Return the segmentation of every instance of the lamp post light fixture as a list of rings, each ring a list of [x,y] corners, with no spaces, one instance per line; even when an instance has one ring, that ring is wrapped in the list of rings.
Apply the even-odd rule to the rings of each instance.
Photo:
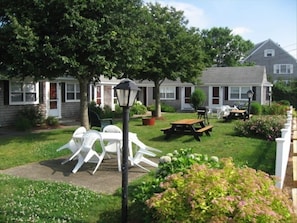
[[[126,223],[127,221],[128,205],[128,137],[129,129],[128,125],[129,117],[129,110],[130,108],[133,104],[135,100],[137,94],[140,89],[137,86],[134,82],[128,79],[124,79],[117,85],[113,88],[116,90],[116,96],[118,100],[119,106],[123,108],[123,137],[122,160],[122,169],[121,167],[122,175],[122,223]]]
[[[248,118],[247,116],[248,120],[250,116],[250,110],[251,100],[254,94],[255,93],[251,90],[249,90],[247,91],[248,101]]]

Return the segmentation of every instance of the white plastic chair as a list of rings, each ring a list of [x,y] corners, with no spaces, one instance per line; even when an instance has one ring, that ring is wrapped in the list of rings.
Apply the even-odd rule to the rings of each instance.
[[[118,166],[118,170],[121,171],[121,152],[122,142],[118,140],[109,140],[105,146],[106,155],[110,158],[109,153],[112,153],[117,155]],[[122,134],[122,130],[117,126],[113,125],[108,125],[104,127],[102,132],[109,133],[118,133]]]
[[[74,132],[70,141],[59,148],[58,147],[57,151],[60,151],[64,149],[69,149],[72,153],[72,155],[78,150],[82,143],[82,137],[85,132],[86,134],[86,128],[82,126],[78,128],[77,128]],[[63,164],[64,164],[70,161],[72,156],[68,157],[70,158],[65,159],[62,163]],[[72,159],[75,158],[74,156]]]
[[[149,170],[141,165],[139,164],[142,163],[142,162],[154,167],[158,168],[158,164],[152,161],[145,157],[145,155],[152,157],[154,157],[157,155],[151,151],[157,152],[161,152],[162,151],[148,146],[139,140],[136,134],[135,134],[130,137],[130,139],[132,144],[136,145],[136,146],[138,149],[133,157],[130,156],[129,159],[131,161],[131,165],[132,163],[141,168],[149,172],[151,170]]]
[[[101,164],[106,152],[105,147],[103,141],[99,132],[95,131],[88,131],[84,134],[83,139],[83,141],[81,146],[73,155],[73,157],[78,156],[78,161],[76,165],[72,171],[74,173],[76,173],[83,164],[87,162],[94,163],[96,163],[96,167],[92,173],[93,175],[97,170],[100,165]],[[102,150],[103,151],[99,154],[96,152],[95,147],[96,142],[99,142]]]
[[[225,106],[221,106],[220,109],[217,110],[217,117],[218,119],[222,119],[224,117],[228,116],[230,113],[231,107],[228,105],[223,105]]]

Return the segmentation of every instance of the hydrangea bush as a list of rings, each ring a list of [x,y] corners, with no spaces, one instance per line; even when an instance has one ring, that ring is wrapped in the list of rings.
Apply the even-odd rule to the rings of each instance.
[[[235,167],[231,159],[222,159],[223,167],[218,169],[204,164],[193,164],[189,170],[185,173],[180,172],[169,176],[161,183],[161,187],[164,191],[155,194],[147,201],[147,205],[154,211],[154,217],[153,222],[197,222],[201,223],[208,222],[265,222],[274,223],[297,222],[296,216],[293,211],[292,204],[288,197],[279,189],[274,186],[274,181],[266,173],[246,167],[243,168]]]
[[[235,126],[234,129],[237,135],[249,137],[254,137],[261,138],[266,140],[273,141],[277,138],[281,136],[281,129],[284,128],[285,121],[285,116],[261,116],[257,117],[254,117],[251,119],[244,121],[246,122],[238,121]]]
[[[193,153],[191,148],[188,149],[184,149],[176,150],[172,153],[168,153],[167,155],[161,157],[160,160],[157,171],[156,176],[156,178],[164,178],[174,173],[182,172],[183,173],[186,171],[195,163],[208,165],[209,167],[213,167],[218,168],[220,165],[218,157],[214,156],[213,156],[209,158],[208,155],[204,154]]]

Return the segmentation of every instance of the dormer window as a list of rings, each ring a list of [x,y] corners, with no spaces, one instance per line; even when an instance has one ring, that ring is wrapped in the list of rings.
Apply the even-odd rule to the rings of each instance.
[[[275,54],[275,50],[273,49],[267,49],[265,50],[264,51],[264,57],[273,57]]]

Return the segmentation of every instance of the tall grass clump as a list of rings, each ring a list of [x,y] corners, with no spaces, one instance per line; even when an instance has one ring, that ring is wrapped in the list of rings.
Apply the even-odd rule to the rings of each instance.
[[[271,141],[273,141],[277,138],[281,136],[281,129],[284,128],[285,121],[285,116],[257,116],[243,122],[238,120],[234,128],[235,132],[238,136],[252,137],[259,138]]]

